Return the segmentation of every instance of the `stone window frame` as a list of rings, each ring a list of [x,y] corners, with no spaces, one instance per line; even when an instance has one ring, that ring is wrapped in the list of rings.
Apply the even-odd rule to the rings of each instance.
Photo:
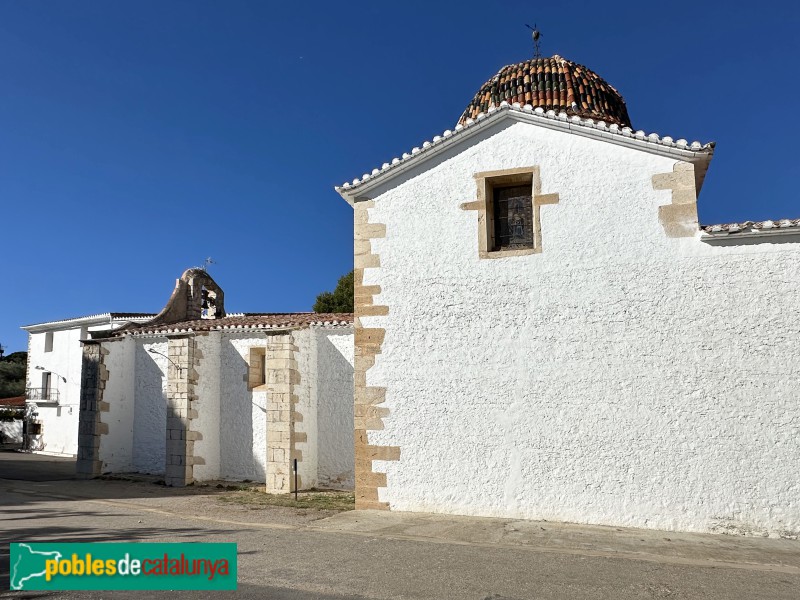
[[[477,201],[462,204],[462,210],[478,210],[478,234],[479,258],[486,259],[526,256],[542,252],[542,239],[540,213],[540,206],[546,204],[557,204],[559,194],[542,194],[540,172],[538,164],[533,166],[474,173],[477,189]],[[530,185],[533,221],[533,248],[495,250],[494,220],[494,188],[518,186]]]
[[[266,357],[267,349],[265,345],[260,347],[250,347],[248,361],[248,391],[266,391],[267,387],[266,374]]]

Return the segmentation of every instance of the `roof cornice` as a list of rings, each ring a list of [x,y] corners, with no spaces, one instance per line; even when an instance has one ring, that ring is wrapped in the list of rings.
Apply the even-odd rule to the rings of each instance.
[[[358,201],[370,199],[370,191],[412,168],[420,165],[443,151],[467,140],[490,126],[508,118],[555,130],[600,140],[645,152],[688,162],[695,164],[698,194],[714,150],[715,142],[703,144],[697,141],[689,142],[653,133],[648,134],[642,130],[634,131],[630,128],[574,116],[570,117],[564,112],[546,111],[542,108],[503,102],[498,108],[491,107],[486,113],[480,113],[474,120],[468,118],[465,125],[457,125],[454,130],[448,130],[397,158],[352,181],[335,187],[336,191],[351,205]]]
[[[60,320],[33,324],[21,326],[21,329],[33,333],[53,329],[70,328],[76,326],[89,325],[116,322],[122,323],[131,321],[138,322],[149,320],[155,315],[151,314],[125,317],[116,316],[121,313],[103,313],[101,314],[91,315]]]

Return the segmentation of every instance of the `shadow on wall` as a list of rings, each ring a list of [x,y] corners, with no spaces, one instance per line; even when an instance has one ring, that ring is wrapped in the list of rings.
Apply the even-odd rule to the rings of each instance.
[[[263,463],[256,460],[254,444],[254,426],[253,419],[254,411],[261,415],[265,425],[266,417],[254,404],[254,394],[248,388],[248,374],[249,366],[231,340],[223,340],[221,350],[220,381],[220,475],[221,479],[266,481]],[[265,457],[266,449],[265,440],[261,447]],[[264,405],[264,400],[256,404]]]
[[[317,342],[318,446],[318,473],[319,485],[323,487],[346,489],[354,489],[354,367],[331,340],[332,336],[320,335]],[[353,340],[349,334],[348,339]]]
[[[161,474],[165,473],[166,453],[166,428],[167,402],[164,384],[165,376],[155,359],[147,350],[152,345],[137,344],[135,352],[135,402],[133,432],[132,462],[134,471],[151,474]],[[155,347],[160,352],[167,353],[167,345],[165,341],[163,348]]]

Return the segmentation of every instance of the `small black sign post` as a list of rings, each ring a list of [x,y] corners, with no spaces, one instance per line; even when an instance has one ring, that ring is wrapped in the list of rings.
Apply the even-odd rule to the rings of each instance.
[[[293,461],[294,473],[294,484],[295,500],[297,503],[298,497],[298,461],[296,457]]]

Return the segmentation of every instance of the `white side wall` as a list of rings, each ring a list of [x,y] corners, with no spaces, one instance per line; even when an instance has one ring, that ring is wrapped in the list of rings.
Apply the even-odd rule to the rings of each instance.
[[[168,345],[166,338],[146,338],[135,340],[135,391],[136,403],[133,421],[133,470],[144,473],[157,474],[164,473],[166,446],[165,439],[166,425],[167,363]],[[150,354],[149,349],[155,350],[161,354]]]
[[[226,479],[265,482],[266,475],[266,392],[249,392],[248,387],[248,363],[250,347],[263,347],[267,344],[263,336],[252,336],[223,333],[220,346],[220,477]]]
[[[315,339],[314,365],[316,396],[317,451],[318,455],[317,473],[319,487],[352,489],[354,485],[354,415],[353,393],[354,340],[352,329],[311,329]]]
[[[42,387],[42,375],[45,370],[51,372],[51,389],[58,392],[58,405],[53,404],[37,403],[38,420],[42,422],[41,449],[47,453],[73,456],[77,455],[77,445],[82,357],[80,338],[81,328],[54,330],[52,351],[45,352],[45,332],[30,334],[30,348],[27,387],[37,389]],[[44,371],[34,367],[43,366]],[[67,378],[65,383],[60,377]]]
[[[103,349],[109,351],[104,357],[104,363],[109,373],[109,377],[101,400],[108,405],[108,411],[101,413],[101,422],[108,426],[108,433],[100,437],[101,443],[99,455],[102,462],[102,472],[125,472],[133,470],[134,444],[135,386],[135,355],[134,350],[135,342],[130,337],[103,344]]]
[[[386,328],[385,340],[375,366],[367,374],[367,385],[387,387],[385,430],[369,432],[371,444],[401,447],[401,460],[375,463],[389,478],[378,494],[395,509],[702,531],[730,531],[778,534],[800,531],[797,467],[800,462],[800,318],[800,244],[769,244],[716,248],[695,239],[667,239],[658,218],[658,206],[670,203],[670,191],[653,191],[652,175],[671,172],[675,161],[581,137],[517,122],[378,197],[369,222],[386,224],[386,238],[372,241],[382,267],[365,271],[365,284],[382,286],[375,303],[389,306],[389,316],[361,318],[364,326]],[[541,167],[542,193],[559,193],[559,204],[542,208],[543,254],[490,260],[478,259],[477,214],[458,207],[476,197],[474,173],[533,165]]]
[[[8,421],[0,421],[0,434],[3,439],[3,443],[9,444],[14,443],[19,443],[23,442],[22,431],[23,422],[20,418]]]
[[[267,450],[266,392],[248,390],[248,362],[251,348],[266,348],[268,336],[215,332],[196,336],[200,360],[193,408],[198,412],[190,427],[202,437],[194,442],[194,456],[202,459],[202,464],[194,464],[194,478],[199,481],[218,479],[265,481]],[[299,464],[303,486],[353,487],[353,330],[306,329],[294,332],[300,381],[294,388],[299,401],[295,408],[303,417],[295,423],[295,432],[306,435],[307,441],[296,444],[304,455]],[[104,472],[134,472],[162,474],[165,466],[165,453],[168,346],[166,337],[125,338],[103,344],[109,353],[103,357],[110,376],[102,399],[109,404],[109,411],[102,413],[101,420],[109,425],[109,432],[101,437],[101,456]],[[317,411],[321,411],[322,424],[318,427]]]
[[[44,371],[52,372],[51,389],[58,392],[58,403],[37,403],[37,419],[43,423],[42,436],[37,436],[33,445],[42,448],[41,452],[49,454],[77,456],[78,426],[82,361],[81,337],[86,336],[87,332],[102,331],[118,327],[124,323],[123,321],[110,322],[107,318],[88,317],[73,323],[47,324],[32,326],[37,330],[29,334],[28,379],[25,387],[36,389],[42,388],[42,375]],[[46,353],[46,337],[48,332],[53,334],[52,349]],[[37,365],[44,369],[36,369]]]

